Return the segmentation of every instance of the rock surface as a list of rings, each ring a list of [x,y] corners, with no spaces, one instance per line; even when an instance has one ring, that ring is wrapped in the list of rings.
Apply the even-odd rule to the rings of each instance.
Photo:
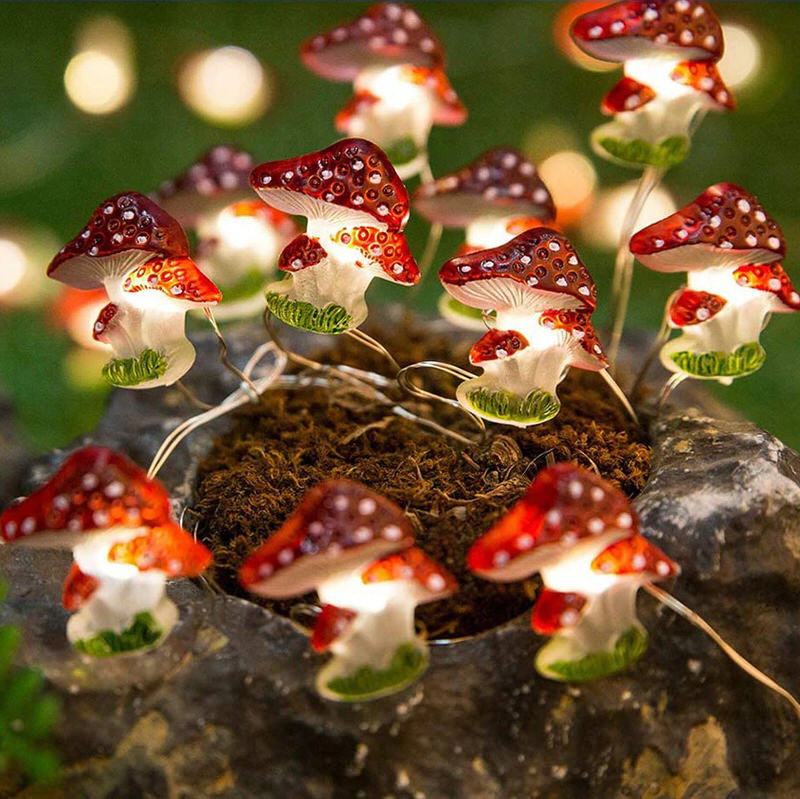
[[[64,797],[237,797],[459,799],[551,797],[790,797],[800,795],[800,739],[797,720],[783,701],[739,671],[702,633],[642,595],[639,613],[652,638],[649,652],[630,673],[576,688],[539,679],[531,666],[540,643],[525,619],[458,645],[434,649],[431,668],[421,683],[399,696],[361,705],[341,706],[320,700],[310,687],[321,658],[310,655],[306,640],[289,622],[243,600],[218,596],[184,580],[170,587],[186,618],[178,638],[146,664],[132,658],[116,676],[117,689],[70,693],[71,684],[91,685],[103,673],[77,673],[56,631],[65,621],[57,601],[68,561],[65,555],[8,549],[0,553],[0,572],[13,586],[2,620],[18,620],[28,633],[26,656],[42,665],[62,693],[65,710],[58,741],[67,766],[60,792]],[[797,663],[800,641],[800,456],[749,423],[681,414],[654,424],[654,469],[647,490],[636,500],[646,533],[684,566],[674,594],[698,611],[746,655],[795,693],[800,692]],[[188,411],[174,392],[117,392],[107,415],[91,440],[122,448],[146,463],[163,436]],[[209,444],[211,432],[203,430],[182,447],[162,475],[181,500],[188,496],[192,464]],[[195,378],[194,388],[204,397],[217,397],[234,386],[214,370]],[[43,478],[47,463],[34,471],[33,480]],[[251,343],[241,336],[236,341],[245,352]]]

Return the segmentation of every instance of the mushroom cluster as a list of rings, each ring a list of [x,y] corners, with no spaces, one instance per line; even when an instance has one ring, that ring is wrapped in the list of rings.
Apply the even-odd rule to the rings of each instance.
[[[721,111],[735,108],[733,96],[722,80],[716,65],[724,50],[723,35],[720,23],[708,4],[699,0],[625,0],[587,12],[576,19],[571,30],[574,41],[585,53],[600,60],[624,64],[624,77],[605,95],[601,110],[615,119],[593,131],[592,144],[598,154],[622,165],[668,167],[683,161],[688,153],[691,134],[708,110]]]
[[[344,139],[322,150],[302,156],[262,164],[253,170],[250,180],[254,189],[267,204],[283,212],[303,216],[308,219],[306,232],[296,237],[283,249],[278,268],[288,274],[284,279],[268,286],[266,298],[269,310],[284,323],[316,333],[337,334],[358,327],[367,317],[365,293],[372,279],[379,278],[403,285],[413,285],[419,281],[420,273],[403,233],[409,214],[409,194],[384,152],[374,144],[362,139]]]
[[[459,250],[458,255],[499,246],[528,229],[554,223],[555,207],[549,191],[539,176],[535,165],[516,149],[502,147],[486,151],[471,163],[459,170],[422,184],[414,194],[415,209],[430,222],[450,228],[464,228],[466,241]],[[470,329],[482,329],[484,325],[480,313],[460,303],[445,293],[439,304],[441,314],[456,325]]]
[[[108,656],[142,649],[163,641],[178,619],[178,609],[165,595],[165,584],[169,578],[198,576],[211,563],[211,553],[172,519],[170,498],[163,486],[122,455],[102,447],[87,447],[73,452],[47,483],[0,514],[0,540],[5,544],[72,550],[74,561],[64,584],[63,603],[66,610],[74,612],[67,625],[67,637],[78,650],[94,656]]]
[[[307,67],[324,78],[336,81],[353,81],[354,94],[337,115],[335,121],[337,130],[350,137],[363,137],[375,142],[387,152],[402,178],[406,179],[421,172],[427,166],[427,141],[433,125],[458,126],[466,120],[467,113],[444,73],[444,53],[440,41],[413,8],[399,1],[374,4],[360,17],[307,40],[301,47],[301,57]]]
[[[261,596],[276,599],[300,596],[315,591],[322,606],[312,633],[311,645],[318,652],[330,651],[333,656],[317,675],[317,688],[322,696],[341,701],[358,701],[394,693],[413,683],[428,667],[427,643],[415,631],[414,610],[417,605],[446,597],[456,589],[454,577],[415,547],[412,525],[395,504],[362,485],[344,479],[321,483],[309,491],[287,521],[245,561],[238,576],[244,588]]]
[[[253,198],[249,177],[254,164],[252,157],[248,152],[225,145],[218,145],[205,153],[193,164],[176,178],[161,185],[156,193],[156,199],[184,228],[195,230],[197,237],[197,248],[194,257],[201,269],[221,287],[225,298],[216,315],[222,319],[255,313],[263,307],[263,291],[266,281],[276,273],[279,252],[299,231],[290,217]]]
[[[60,250],[48,267],[48,276],[79,290],[104,289],[110,301],[100,310],[91,332],[95,339],[111,347],[113,356],[102,372],[111,385],[137,389],[174,384],[192,367],[196,351],[185,335],[185,313],[193,309],[207,309],[219,303],[221,293],[214,283],[204,275],[190,257],[187,237],[176,220],[149,198],[135,192],[122,192],[99,204],[83,230]]]
[[[547,421],[556,415],[561,407],[555,391],[571,366],[594,371],[604,371],[608,364],[590,318],[596,307],[596,286],[567,238],[551,228],[537,227],[522,233],[501,246],[451,258],[441,268],[439,277],[446,291],[457,301],[486,314],[495,313],[494,326],[471,349],[469,362],[484,369],[482,376],[465,380],[457,389],[457,398],[464,408],[486,419],[516,426],[526,426]]]
[[[712,379],[728,384],[735,378],[750,374],[761,368],[766,354],[758,339],[771,313],[786,313],[800,310],[800,295],[781,265],[786,249],[784,236],[778,224],[767,214],[754,196],[736,184],[721,183],[711,186],[690,203],[673,214],[638,231],[630,240],[630,250],[643,265],[659,272],[687,272],[687,285],[670,299],[668,311],[669,327],[681,330],[681,335],[665,344],[660,351],[661,362],[669,371],[701,379]]]
[[[680,568],[661,551],[639,534],[636,515],[626,496],[596,475],[571,463],[561,463],[540,472],[520,501],[473,546],[468,555],[469,568],[481,577],[498,582],[521,581],[539,572],[544,585],[533,608],[532,627],[536,632],[553,637],[537,654],[535,663],[538,673],[555,680],[583,681],[606,676],[626,668],[643,654],[647,645],[647,633],[636,617],[636,594],[642,585],[676,576]]]

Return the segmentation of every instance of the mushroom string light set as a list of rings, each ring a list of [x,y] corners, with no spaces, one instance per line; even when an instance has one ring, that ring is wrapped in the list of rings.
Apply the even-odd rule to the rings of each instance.
[[[6,544],[72,550],[75,561],[64,584],[63,605],[73,613],[66,628],[69,641],[80,651],[93,656],[106,656],[139,650],[162,642],[178,619],[178,608],[165,596],[165,582],[171,578],[200,575],[211,562],[211,553],[172,520],[170,498],[164,488],[123,456],[105,448],[88,447],[72,453],[48,482],[0,515],[0,539]]]
[[[344,480],[322,483],[308,492],[286,523],[247,559],[240,570],[240,581],[244,588],[266,598],[298,597],[315,590],[322,606],[313,630],[312,645],[317,652],[331,651],[333,657],[317,676],[317,689],[323,697],[342,701],[361,701],[397,692],[414,682],[428,667],[427,646],[414,630],[414,609],[417,605],[446,597],[457,588],[453,577],[413,545],[414,537],[410,523],[400,509],[389,500],[359,484]]]
[[[716,380],[724,384],[759,370],[767,356],[758,339],[772,313],[786,313],[800,310],[800,295],[781,265],[786,249],[784,236],[778,224],[768,215],[755,197],[738,185],[723,183],[711,186],[689,204],[675,213],[640,230],[630,240],[630,250],[642,264],[658,272],[687,272],[687,285],[675,294],[668,303],[666,317],[668,324],[655,344],[660,347],[660,359],[665,368],[674,373],[666,392],[686,377]],[[670,328],[680,330],[680,335],[668,343],[664,342]]]
[[[616,360],[630,293],[633,263],[627,244],[646,200],[668,168],[683,161],[688,154],[691,135],[708,110],[724,111],[736,107],[731,92],[724,84],[715,64],[723,55],[724,45],[721,25],[707,3],[696,0],[625,0],[586,13],[576,19],[571,30],[575,43],[589,56],[623,65],[625,75],[603,99],[602,112],[613,116],[615,120],[596,129],[592,136],[592,146],[598,154],[617,163],[645,169],[623,223],[615,268],[612,315],[612,335],[609,352],[612,363]]]
[[[464,168],[421,185],[414,194],[415,209],[432,223],[465,230],[465,242],[456,254],[461,255],[502,245],[526,229],[552,223],[555,218],[555,207],[550,193],[538,174],[535,166],[521,153],[511,148],[495,148],[484,153]],[[484,323],[480,311],[462,304],[445,292],[439,304],[441,314],[456,325],[470,329],[483,329]]]

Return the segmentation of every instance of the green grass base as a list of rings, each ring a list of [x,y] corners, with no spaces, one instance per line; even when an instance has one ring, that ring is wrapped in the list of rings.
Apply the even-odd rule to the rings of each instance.
[[[734,351],[729,353],[718,351],[699,353],[684,351],[675,352],[670,355],[670,359],[681,371],[698,378],[733,378],[748,375],[758,370],[763,364],[766,358],[766,352],[758,342],[751,342],[741,346]]]
[[[167,370],[167,361],[164,355],[148,348],[144,350],[138,358],[113,359],[106,364],[102,370],[103,377],[112,385],[122,387],[130,387],[149,381],[159,379]]]
[[[386,154],[394,165],[403,165],[413,160],[419,153],[419,149],[414,141],[409,137],[405,137],[394,142],[385,149]]]
[[[536,390],[523,397],[501,389],[491,390],[480,388],[467,393],[468,404],[480,415],[502,422],[513,422],[525,424],[538,424],[549,420],[556,416],[560,409],[560,401],[547,391]]]
[[[544,676],[571,682],[583,682],[608,676],[622,671],[637,661],[646,651],[648,644],[648,636],[644,630],[636,626],[632,626],[618,638],[611,652],[597,652],[591,653],[575,661],[556,661],[540,668],[536,666]]]
[[[153,645],[161,638],[162,632],[149,612],[143,612],[135,615],[133,624],[121,633],[116,633],[109,630],[101,632],[91,638],[79,640],[74,643],[75,650],[99,658],[113,656],[142,649]]]
[[[269,291],[266,295],[266,303],[271,313],[283,322],[291,326],[316,333],[325,334],[340,334],[350,329],[352,318],[342,306],[331,304],[321,309],[309,303],[297,300],[292,300],[284,295]]]
[[[413,643],[406,643],[397,648],[387,669],[377,670],[366,666],[349,675],[336,677],[325,684],[326,689],[341,701],[354,702],[396,692],[412,684],[424,673],[428,665],[428,658],[426,650]]]
[[[222,284],[220,287],[224,302],[231,303],[244,299],[247,299],[261,293],[263,291],[266,279],[263,273],[256,269],[251,269],[238,280],[229,284]]]
[[[656,144],[642,139],[628,140],[623,140],[612,137],[602,137],[596,143],[609,154],[613,159],[631,164],[644,165],[667,168],[677,165],[684,161],[688,155],[690,146],[688,138],[681,136],[671,136]]]

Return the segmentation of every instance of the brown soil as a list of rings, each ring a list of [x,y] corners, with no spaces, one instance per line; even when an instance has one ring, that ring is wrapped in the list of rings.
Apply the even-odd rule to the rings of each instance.
[[[220,437],[199,471],[195,509],[200,515],[199,535],[215,552],[215,579],[227,592],[243,595],[234,575],[244,558],[285,520],[307,489],[325,478],[344,477],[361,482],[391,498],[404,509],[415,526],[418,546],[453,572],[461,588],[452,598],[418,608],[418,618],[432,637],[455,637],[474,634],[514,618],[530,607],[536,584],[494,584],[475,577],[465,567],[465,556],[471,544],[523,494],[538,470],[551,461],[572,460],[594,469],[632,497],[641,490],[648,475],[650,452],[643,433],[631,424],[598,375],[573,370],[558,390],[563,407],[554,421],[524,429],[489,424],[486,440],[467,447],[401,418],[352,389],[313,388],[268,392],[259,406],[242,409],[231,431]],[[401,332],[376,333],[402,365],[424,359],[448,360],[466,367],[466,345],[454,347],[450,338],[426,335],[415,319],[409,319]],[[381,358],[341,336],[324,359],[385,372]],[[475,430],[460,412],[443,406],[411,401],[403,404],[419,415],[434,415],[439,422],[468,435]],[[286,615],[294,602],[264,603]]]

